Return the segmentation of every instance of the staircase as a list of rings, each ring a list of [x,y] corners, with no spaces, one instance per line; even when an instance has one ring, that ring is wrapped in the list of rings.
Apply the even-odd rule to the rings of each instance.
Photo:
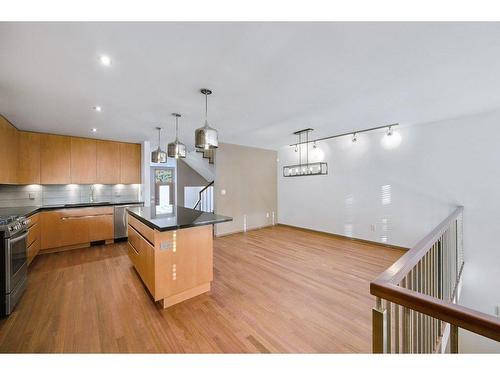
[[[213,181],[215,178],[215,150],[194,150],[187,152],[186,157],[182,160],[203,177],[206,181]]]
[[[212,213],[214,212],[213,195],[213,189],[214,181],[210,181],[199,193],[199,197],[197,202],[193,208],[193,209]]]
[[[201,153],[203,158],[206,159],[208,159],[209,164],[215,164],[215,150],[213,149],[204,150],[196,149],[196,152]]]

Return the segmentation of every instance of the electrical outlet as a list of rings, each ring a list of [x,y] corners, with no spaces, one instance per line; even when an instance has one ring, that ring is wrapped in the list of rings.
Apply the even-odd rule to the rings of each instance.
[[[30,191],[29,195],[29,199],[31,200],[35,200],[36,196],[35,193],[31,193]]]
[[[270,213],[268,211],[266,214],[266,218],[269,218],[270,217]]]
[[[375,224],[371,224],[370,227],[371,231],[374,232],[376,231],[376,225]]]
[[[498,306],[495,306],[495,313],[497,317],[500,317],[500,305],[496,305]]]

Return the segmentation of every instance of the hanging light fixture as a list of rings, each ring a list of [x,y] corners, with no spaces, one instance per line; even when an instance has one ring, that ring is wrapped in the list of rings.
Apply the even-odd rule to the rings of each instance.
[[[162,128],[160,127],[155,127],[158,131],[158,148],[154,151],[152,153],[151,157],[151,161],[154,163],[166,163],[167,161],[167,155],[163,150],[162,151],[160,146],[161,144],[161,132]]]
[[[175,141],[168,144],[167,149],[167,153],[168,157],[179,159],[177,158],[185,158],[186,156],[186,146],[178,140],[178,120],[181,115],[177,113],[172,113],[172,114],[175,118],[175,137],[176,135]]]
[[[205,96],[205,122],[203,127],[196,129],[195,134],[195,147],[201,149],[207,150],[210,149],[214,149],[218,147],[218,137],[217,130],[209,126],[208,121],[207,113],[208,103],[208,95],[212,94],[212,90],[204,88],[199,91]]]
[[[298,152],[298,160],[299,164],[283,166],[283,176],[286,177],[307,176],[316,175],[323,175],[328,174],[328,167],[326,162],[309,162],[309,142],[309,133],[314,129],[308,128],[293,133],[298,136],[298,143],[295,144],[295,152]],[[302,146],[305,146],[305,161],[302,156],[303,148]],[[316,143],[314,142],[313,148],[316,148]],[[303,140],[303,135],[306,140]]]

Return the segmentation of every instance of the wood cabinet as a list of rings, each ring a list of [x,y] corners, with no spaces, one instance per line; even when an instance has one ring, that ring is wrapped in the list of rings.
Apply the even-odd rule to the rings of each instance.
[[[97,150],[96,146],[97,142],[96,140],[83,138],[71,137],[71,183],[80,184],[91,184],[96,182],[96,156]]]
[[[41,241],[41,250],[64,248],[71,248],[87,246],[93,241],[111,240],[114,238],[113,215],[113,207],[90,207],[86,208],[74,208],[42,212],[40,217]]]
[[[128,213],[128,255],[138,273],[155,301],[161,301],[164,308],[165,308],[210,290],[210,284],[213,278],[213,230],[211,225],[202,226],[171,231],[159,231],[151,229]]]
[[[18,130],[2,116],[0,116],[0,158],[1,162],[0,175],[0,184],[17,184],[17,170],[18,164],[17,160],[18,154],[17,155],[18,145]]]
[[[57,135],[41,134],[40,139],[40,156],[41,174],[40,178],[41,184],[67,184],[71,183],[71,137]]]
[[[40,250],[41,246],[40,235],[40,231],[39,214],[34,214],[28,218],[30,222],[29,223],[28,228],[27,247],[27,251],[28,265],[31,263]]]
[[[96,182],[103,184],[115,184],[120,183],[120,143],[116,142],[99,140],[97,143],[97,150],[96,154],[97,160],[97,175]]]
[[[89,221],[89,238],[90,242],[102,240],[111,239],[114,237],[114,219],[113,212],[109,212],[107,213],[103,213],[96,215],[91,219]]]
[[[125,143],[120,143],[120,183],[127,184],[137,184],[141,183],[141,147],[139,144]]]
[[[60,233],[60,215],[59,211],[48,211],[40,213],[40,220],[41,242],[41,249],[50,249],[60,247],[61,240]]]
[[[105,184],[141,184],[141,144],[136,144],[48,134],[19,131],[0,114],[0,159],[2,163],[0,170],[0,184],[92,184],[96,183]]]
[[[17,182],[20,184],[40,184],[40,134],[38,133],[21,131],[17,134],[19,138],[18,143],[18,169]]]

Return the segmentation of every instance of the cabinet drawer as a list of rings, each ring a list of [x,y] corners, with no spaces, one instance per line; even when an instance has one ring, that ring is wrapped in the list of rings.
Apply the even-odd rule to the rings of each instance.
[[[153,296],[155,295],[154,280],[154,247],[133,228],[129,224],[128,229],[128,253],[130,258],[141,278]]]
[[[131,226],[146,239],[151,243],[153,244],[155,243],[154,234],[154,230],[141,222],[130,214],[128,214],[128,224]]]
[[[38,253],[40,250],[40,241],[41,240],[37,239],[27,248],[28,265],[29,265]]]
[[[30,227],[29,226],[28,233],[27,242],[27,246],[29,246],[35,242],[35,240],[38,240],[40,236],[40,225],[37,223],[35,223],[35,224]]]
[[[35,214],[28,217],[29,222],[28,227],[29,228],[33,226],[38,223],[39,223],[39,218],[40,214],[38,213]]]

